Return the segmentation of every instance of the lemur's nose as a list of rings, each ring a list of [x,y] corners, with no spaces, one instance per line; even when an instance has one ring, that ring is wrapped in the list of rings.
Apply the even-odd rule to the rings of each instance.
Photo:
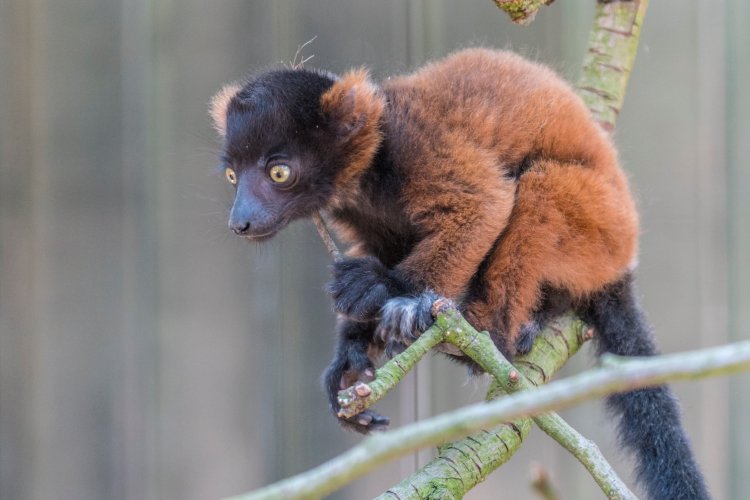
[[[239,235],[243,235],[247,233],[250,227],[250,222],[230,222],[230,228],[235,234]]]

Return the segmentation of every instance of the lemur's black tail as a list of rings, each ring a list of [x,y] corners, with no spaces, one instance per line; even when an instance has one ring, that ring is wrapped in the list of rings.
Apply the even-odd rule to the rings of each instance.
[[[610,396],[607,401],[608,408],[619,417],[619,435],[621,444],[637,455],[637,479],[651,500],[678,499],[710,499],[703,477],[695,460],[687,437],[681,425],[678,403],[671,391],[664,386]],[[650,327],[635,295],[632,275],[627,276],[593,296],[585,311],[581,312],[583,319],[595,328],[599,354],[608,353],[627,356],[649,356],[657,353]]]

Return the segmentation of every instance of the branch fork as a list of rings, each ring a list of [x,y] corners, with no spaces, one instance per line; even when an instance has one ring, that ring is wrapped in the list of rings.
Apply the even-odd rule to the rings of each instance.
[[[496,347],[487,332],[479,332],[466,321],[452,302],[446,299],[438,299],[433,305],[432,311],[436,313],[434,324],[407,349],[390,360],[377,371],[375,380],[369,385],[359,382],[339,393],[340,417],[353,417],[379,400],[400,382],[403,377],[428,350],[442,342],[454,345],[474,361],[486,372],[494,377],[490,400],[493,396],[535,389],[538,384],[546,382],[548,370],[533,364],[526,365],[527,371],[539,373],[542,379],[533,381],[507,360]],[[635,497],[620,479],[595,446],[571,427],[555,412],[533,418],[534,422],[546,433],[569,451],[586,467],[609,498],[635,499]],[[571,344],[579,346],[592,337],[592,330],[579,321],[569,318],[574,324],[571,332],[576,339],[572,342],[563,337],[563,343],[569,356],[578,348],[570,349]],[[484,435],[466,438],[474,441],[474,446],[483,446],[487,439]],[[548,332],[555,337],[563,332],[553,326]],[[534,344],[553,345],[547,338]]]

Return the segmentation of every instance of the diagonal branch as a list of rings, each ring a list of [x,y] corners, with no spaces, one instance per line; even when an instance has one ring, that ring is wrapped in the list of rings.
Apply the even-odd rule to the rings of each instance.
[[[443,314],[436,314],[436,323],[408,349],[391,360],[378,370],[374,381],[368,385],[361,383],[339,392],[340,417],[353,417],[380,399],[402,379],[430,349],[442,341],[453,344],[482,367],[484,371],[493,375],[503,395],[531,389],[547,380],[533,382],[502,356],[488,335],[476,331],[455,308],[447,307],[448,301],[437,301],[436,312],[442,308]],[[408,497],[420,489],[416,484],[423,484],[431,492],[448,477],[449,481],[445,486],[450,489],[459,484],[464,488],[473,486],[472,477],[480,479],[506,461],[520,445],[528,431],[528,422],[520,421],[489,434],[467,437],[464,443],[457,443],[445,448],[445,453],[460,452],[459,463],[463,462],[465,475],[456,471],[447,474],[438,466],[431,464],[424,475],[418,472],[389,491],[400,498]],[[627,499],[635,498],[604,458],[596,445],[581,435],[558,415],[553,413],[535,417],[534,421],[544,432],[557,441],[585,466],[608,497]],[[553,364],[552,371],[556,371],[572,353],[571,344],[576,348],[593,333],[567,317],[569,326],[566,331],[576,338],[565,341],[565,355],[545,357],[553,362],[559,359],[559,364]],[[449,468],[456,466],[458,461],[441,453],[436,460]],[[564,332],[552,324],[548,334],[564,338]],[[544,338],[536,345],[555,346],[548,339]],[[500,443],[504,445],[505,453],[497,449]],[[542,371],[543,379],[553,373]],[[491,443],[490,447],[482,447],[485,442]],[[525,361],[520,357],[517,362],[521,364]],[[471,453],[461,451],[467,447]],[[443,473],[436,475],[439,468]],[[526,364],[526,372],[531,370]]]
[[[595,444],[582,436],[556,413],[552,412],[547,414],[535,416],[533,420],[545,433],[554,439],[565,448],[586,467],[608,498],[615,499],[632,499],[636,498],[616,474]],[[495,380],[505,394],[533,390],[537,385],[520,373],[495,347],[489,336],[481,336],[475,344],[477,348],[463,347],[464,352],[481,365],[484,370],[493,375]],[[590,330],[580,330],[585,338],[590,338],[594,333]]]
[[[590,110],[605,130],[611,132],[614,128],[616,119],[622,106],[629,77],[636,57],[641,28],[648,5],[648,0],[618,0],[609,2],[598,2],[593,26],[589,36],[588,49],[584,58],[582,72],[577,86],[578,92]]]
[[[453,498],[460,497],[483,480],[492,472],[509,460],[522,444],[531,427],[531,419],[523,418],[509,423],[505,423],[488,431],[483,430],[462,439],[441,447],[436,457],[424,467],[381,495],[378,499],[387,499],[397,497],[402,499],[420,497]],[[590,336],[584,324],[569,314],[551,322],[536,340],[530,353],[516,358],[514,362],[519,372],[535,386],[545,384],[583,344]],[[506,393],[494,379],[487,399],[493,399]]]
[[[376,371],[375,378],[370,384],[359,383],[339,392],[338,398],[341,408],[337,416],[346,418],[353,417],[384,397],[387,393],[398,385],[403,378],[416,364],[423,357],[434,347],[444,341],[445,330],[439,326],[437,319],[435,324],[422,334],[417,340],[401,353],[391,359]]]
[[[439,459],[433,461],[432,470],[435,476],[423,475],[424,483],[439,477],[441,485],[457,492],[476,484],[511,457],[531,429],[531,419],[525,418],[509,424],[503,424],[490,431],[482,431],[463,440],[441,448]],[[349,403],[347,410],[353,414],[373,404],[395,386],[429,349],[444,339],[446,331],[455,336],[466,336],[470,339],[480,335],[471,327],[463,328],[465,321],[455,310],[447,307],[450,303],[439,301],[433,308],[436,318],[435,325],[422,334],[407,350],[395,357],[378,370],[375,380],[369,384],[371,394],[363,398],[358,396],[353,388],[339,394],[342,399],[350,397],[359,401]],[[528,355],[518,358],[520,369],[537,385],[544,384],[574,354],[588,338],[583,323],[574,320],[572,316],[566,316],[554,322],[537,338],[533,349]],[[312,469],[298,482],[307,488],[313,487],[318,478]],[[264,498],[281,498],[295,490],[294,484],[288,484],[281,497],[272,492]],[[332,481],[347,481],[346,477],[334,474]],[[302,490],[299,496],[314,495],[310,490]],[[479,453],[475,461],[465,460],[475,452]],[[468,345],[472,342],[466,339],[461,345]],[[461,471],[453,472],[451,467],[458,467]],[[404,357],[408,353],[415,353],[415,356]],[[320,495],[333,491],[334,487]],[[410,486],[408,493],[414,494]],[[434,485],[426,484],[434,490]]]
[[[502,395],[535,389],[537,385],[503,357],[487,334],[476,332],[457,311],[452,311],[453,316],[451,320],[457,333],[446,332],[446,340],[454,344],[481,366],[483,370],[492,375],[497,388]],[[586,467],[608,498],[617,499],[635,499],[634,495],[620,479],[603,456],[596,445],[582,436],[554,412],[532,418],[543,431],[563,446]],[[401,491],[388,490],[402,498],[412,498],[416,490],[414,483],[426,483],[428,490],[433,491],[442,480],[427,473],[427,477],[419,477],[423,473],[419,470],[415,475],[400,484]],[[478,450],[474,453],[480,457],[498,455],[497,447],[487,448],[482,446],[486,438],[482,436],[473,436],[468,438]],[[580,322],[576,322],[569,318],[578,330],[578,345],[593,334]],[[511,455],[500,450],[503,461],[491,460],[499,466]],[[468,480],[459,474],[463,487],[474,487]],[[565,335],[554,326],[549,329],[556,334]],[[519,439],[512,441],[519,445],[524,436],[518,432]],[[458,460],[468,464],[468,454]],[[516,362],[523,367],[523,361],[520,357]],[[515,422],[517,427],[522,428],[522,422]],[[542,379],[550,377],[542,371]],[[482,470],[480,466],[472,459],[476,468]],[[544,340],[536,345],[543,345],[548,341]]]

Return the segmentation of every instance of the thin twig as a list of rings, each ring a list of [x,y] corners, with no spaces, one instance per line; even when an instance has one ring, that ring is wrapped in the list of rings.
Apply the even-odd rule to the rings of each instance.
[[[555,412],[534,417],[534,421],[545,433],[556,441],[575,457],[589,472],[608,499],[637,500],[637,498],[619,477],[601,452],[599,448],[595,443],[581,435]]]
[[[358,414],[385,396],[389,391],[397,386],[403,378],[431,349],[444,340],[444,331],[436,323],[426,331],[407,349],[392,358],[376,371],[375,379],[370,384],[363,384],[368,389],[360,394],[362,383],[339,391],[338,398],[340,406],[339,417],[349,418]]]
[[[322,216],[321,212],[315,212],[312,216],[313,222],[323,242],[334,261],[339,261],[342,259],[342,255],[332,237]]]
[[[303,49],[314,41],[318,37],[316,35],[306,42],[298,46],[294,58],[290,63],[290,67],[294,70],[299,69],[303,67],[305,63],[314,58],[314,54],[307,57],[301,56]],[[298,63],[298,58],[301,58]]]

